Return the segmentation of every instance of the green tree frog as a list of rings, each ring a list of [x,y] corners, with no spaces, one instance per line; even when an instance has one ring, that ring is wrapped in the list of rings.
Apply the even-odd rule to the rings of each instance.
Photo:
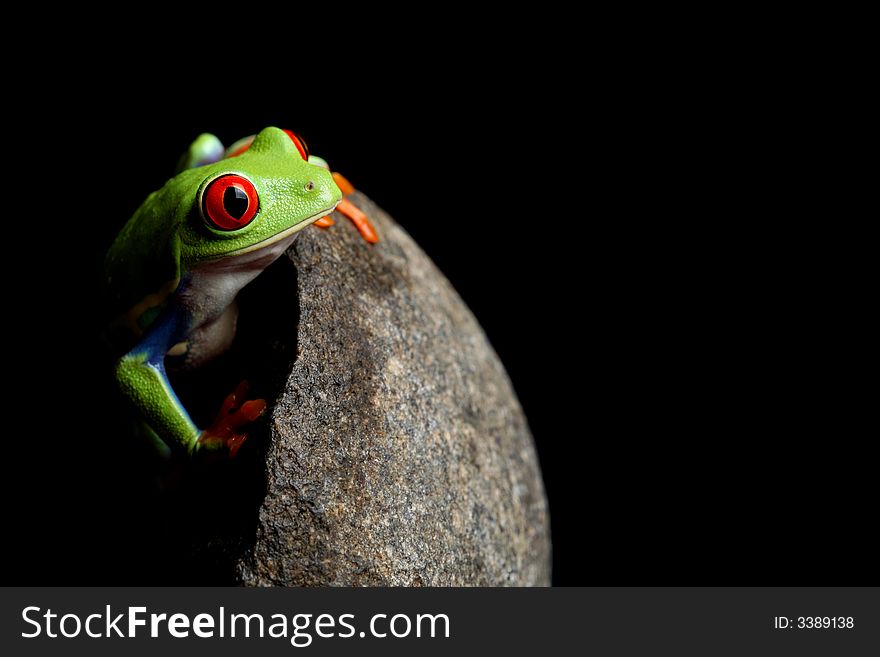
[[[309,155],[305,142],[295,133],[271,127],[224,150],[217,137],[206,134],[196,139],[180,161],[178,174],[146,199],[118,235],[106,256],[105,279],[112,315],[110,337],[125,352],[115,364],[115,377],[124,396],[130,400],[148,426],[168,446],[191,455],[202,449],[227,449],[233,457],[246,436],[239,429],[261,415],[266,407],[265,400],[245,400],[247,389],[242,385],[222,403],[215,423],[206,428],[197,427],[171,387],[166,371],[166,359],[181,369],[198,368],[228,349],[234,337],[237,317],[236,295],[289,247],[300,231],[315,222],[330,225],[330,215],[341,203],[366,240],[374,243],[378,238],[364,215],[342,196],[351,189],[343,177],[332,174],[321,159]]]

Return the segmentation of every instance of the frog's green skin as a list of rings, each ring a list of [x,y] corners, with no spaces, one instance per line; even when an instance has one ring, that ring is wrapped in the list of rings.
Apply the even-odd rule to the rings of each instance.
[[[343,196],[326,169],[304,161],[288,135],[278,128],[267,128],[258,134],[247,152],[239,156],[185,169],[148,197],[121,231],[107,254],[105,266],[107,288],[115,319],[111,325],[111,336],[128,340],[128,350],[116,363],[115,374],[122,391],[164,443],[192,454],[200,445],[200,431],[178,399],[164,371],[166,356],[173,358],[183,367],[198,367],[226,349],[234,338],[237,293],[289,247],[299,230],[332,211]],[[204,220],[198,207],[200,190],[209,182],[230,172],[251,180],[259,195],[259,210],[249,225],[234,231],[218,231]],[[212,158],[219,142],[211,135],[202,135],[180,162],[183,168]]]

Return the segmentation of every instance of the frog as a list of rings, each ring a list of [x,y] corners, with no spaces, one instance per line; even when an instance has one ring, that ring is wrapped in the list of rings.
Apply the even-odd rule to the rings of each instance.
[[[214,421],[206,427],[197,426],[171,385],[167,367],[185,371],[203,367],[228,350],[235,336],[238,315],[237,294],[286,251],[302,230],[314,224],[326,227],[333,224],[330,215],[346,202],[353,188],[343,176],[332,173],[325,161],[310,154],[304,140],[292,131],[269,127],[224,149],[218,138],[206,132],[198,137],[180,159],[176,174],[164,186],[150,194],[121,230],[107,252],[103,274],[111,320],[106,334],[119,353],[112,368],[116,384],[161,452],[191,457],[204,452],[224,453],[233,458],[248,436],[242,428],[262,416],[268,407],[265,399],[247,399],[249,386],[243,382],[222,401]],[[356,213],[350,218],[368,243],[379,241],[374,228],[359,209]]]

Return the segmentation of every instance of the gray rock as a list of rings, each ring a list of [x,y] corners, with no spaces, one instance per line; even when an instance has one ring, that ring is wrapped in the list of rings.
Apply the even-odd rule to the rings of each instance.
[[[244,585],[439,586],[550,585],[550,551],[547,506],[531,435],[506,373],[472,314],[433,263],[388,215],[359,193],[353,199],[373,220],[382,242],[368,246],[346,219],[327,231],[307,229],[287,253],[298,270],[299,301],[298,352],[288,379],[272,413],[266,459],[267,489],[260,508],[255,544],[237,559],[237,576]]]

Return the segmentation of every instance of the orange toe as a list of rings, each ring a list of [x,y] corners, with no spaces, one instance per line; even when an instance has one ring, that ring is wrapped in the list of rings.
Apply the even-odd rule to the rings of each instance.
[[[229,451],[230,457],[234,457],[247,438],[246,434],[238,431],[241,427],[257,419],[265,412],[267,405],[266,400],[260,399],[244,401],[249,391],[249,384],[243,380],[232,393],[225,398],[212,424],[204,430],[199,438],[199,442],[212,450],[222,449],[224,445]]]
[[[347,199],[343,199],[337,207],[338,211],[351,220],[362,236],[367,243],[374,244],[378,242],[379,238],[374,228],[368,218],[363,212]]]

